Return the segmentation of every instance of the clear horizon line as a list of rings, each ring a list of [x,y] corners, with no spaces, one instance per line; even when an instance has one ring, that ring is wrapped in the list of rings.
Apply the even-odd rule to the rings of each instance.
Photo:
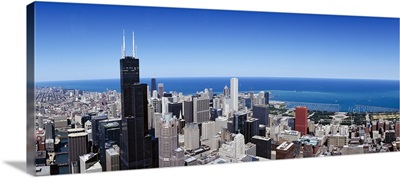
[[[305,79],[334,79],[353,80],[383,80],[396,81],[400,81],[400,77],[399,79],[377,78],[342,78],[334,77],[330,78],[326,77],[289,77],[269,76],[193,76],[185,77],[187,76],[180,77],[176,76],[168,77],[169,76],[163,77],[152,77],[147,76],[143,77],[139,77],[144,79],[159,78],[165,79],[166,78],[235,78],[233,77],[240,78],[286,78]],[[94,79],[73,79],[53,80],[43,80],[35,81],[35,83],[46,82],[55,82],[74,81],[79,81],[98,80],[110,80],[121,79],[119,78],[98,78]]]

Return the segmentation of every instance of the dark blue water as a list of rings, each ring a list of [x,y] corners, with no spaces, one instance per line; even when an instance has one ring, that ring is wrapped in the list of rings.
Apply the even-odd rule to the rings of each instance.
[[[271,91],[271,100],[299,102],[314,103],[335,104],[339,105],[341,111],[349,111],[349,108],[353,108],[358,105],[382,108],[391,108],[397,110],[399,109],[399,80],[373,80],[351,79],[325,79],[303,78],[239,78],[239,92],[245,92],[252,91],[256,92],[261,91]],[[230,87],[230,78],[225,77],[223,78],[157,78],[157,83],[163,83],[165,92],[174,91],[181,92],[184,94],[192,94],[198,91],[202,91],[206,88],[212,88],[214,93],[221,93],[225,85]],[[107,90],[115,90],[120,91],[120,79],[106,79],[104,80],[93,80],[46,82],[37,82],[36,86],[51,86],[88,91],[103,92]],[[150,84],[150,78],[142,78],[140,82]]]

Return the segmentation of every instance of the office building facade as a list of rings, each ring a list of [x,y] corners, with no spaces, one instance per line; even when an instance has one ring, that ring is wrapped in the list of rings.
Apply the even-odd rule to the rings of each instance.
[[[307,134],[308,122],[308,111],[307,107],[298,106],[295,110],[295,130],[300,132],[302,136]]]
[[[134,57],[134,53],[132,57],[123,55],[122,59],[120,59],[120,73],[121,95],[121,127],[120,162],[121,160],[120,166],[122,170],[133,169],[149,168],[153,166],[152,162],[152,144],[151,136],[148,129],[147,84],[139,84],[139,59]]]
[[[238,93],[238,79],[236,78],[231,78],[230,83],[230,96],[232,100],[233,106],[233,108],[231,108],[235,111],[238,111],[238,96],[239,98]]]
[[[88,134],[84,132],[80,132],[78,133],[74,133],[68,134],[68,162],[70,170],[70,173],[78,173],[80,172],[79,163],[79,156],[83,155],[88,153],[88,147],[87,142],[88,138]]]
[[[253,105],[253,117],[259,119],[259,123],[268,127],[270,127],[269,114],[269,105]]]

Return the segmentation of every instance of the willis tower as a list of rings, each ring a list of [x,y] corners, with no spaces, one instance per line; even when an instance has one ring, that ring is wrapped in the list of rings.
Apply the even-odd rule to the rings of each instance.
[[[139,77],[139,59],[135,57],[134,40],[134,33],[133,35],[133,52],[132,56],[125,56],[125,34],[123,34],[122,57],[120,60],[120,74],[121,96],[121,112],[122,116],[121,133],[121,138],[120,155],[121,153],[120,164],[121,170],[148,168],[153,167],[152,158],[152,143],[148,128],[147,86],[146,84],[140,84]]]

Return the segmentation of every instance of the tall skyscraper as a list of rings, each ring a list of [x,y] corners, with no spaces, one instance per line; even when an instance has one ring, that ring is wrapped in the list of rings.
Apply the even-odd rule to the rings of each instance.
[[[45,127],[46,139],[54,139],[55,137],[55,132],[54,125],[52,121],[48,121],[45,123]]]
[[[92,116],[91,123],[92,121],[92,133],[93,149],[96,153],[97,152],[99,144],[98,143],[99,132],[98,134],[99,127],[99,122],[104,120],[108,119],[108,116],[104,115],[100,115],[98,116]]]
[[[251,142],[255,144],[256,144],[256,154],[257,156],[269,159],[271,159],[271,139],[269,138],[258,136],[256,135],[251,138]]]
[[[265,126],[270,127],[269,114],[269,105],[254,105],[253,108],[253,117],[259,119],[259,123],[265,125]]]
[[[238,79],[236,78],[231,78],[230,83],[230,94],[233,104],[233,108],[231,108],[235,111],[238,111]]]
[[[153,107],[155,113],[162,113],[162,103],[161,99],[157,98],[152,98],[151,100]]]
[[[308,111],[307,107],[298,106],[295,110],[295,130],[300,132],[302,136],[307,134],[308,120]]]
[[[228,120],[227,117],[223,117],[221,116],[217,118],[216,117],[215,124],[215,129],[216,133],[221,132],[222,134],[222,131],[224,128],[227,129],[227,124]]]
[[[103,171],[106,171],[106,150],[110,148],[114,145],[120,145],[120,133],[121,135],[120,126],[121,120],[119,119],[110,119],[108,120],[104,120],[99,122],[99,127],[98,131],[99,135],[98,139],[99,145],[99,152],[98,150],[100,163],[102,166]]]
[[[155,78],[151,78],[151,88],[150,92],[154,92],[152,91],[156,90],[156,79]]]
[[[400,121],[396,121],[398,122],[395,122],[395,135],[396,137],[400,137]]]
[[[168,112],[171,112],[173,116],[176,116],[174,117],[179,118],[182,112],[182,103],[168,103]]]
[[[223,91],[224,97],[228,97],[229,95],[229,88],[226,86],[225,86]]]
[[[209,99],[212,100],[213,98],[213,89],[211,88],[209,88]]]
[[[201,132],[202,132],[201,135],[201,139],[204,140],[210,140],[214,138],[216,134],[215,129],[215,121],[207,121],[209,122],[204,122],[201,127],[202,127]]]
[[[113,103],[111,106],[111,115],[113,118],[117,118],[117,110],[116,103]]]
[[[220,103],[221,105],[220,100],[219,98],[214,98],[213,101],[213,108],[218,109],[220,109],[221,108]]]
[[[197,123],[189,123],[185,125],[184,132],[184,147],[187,149],[192,150],[198,148],[199,148],[200,137],[199,128]]]
[[[121,132],[120,159],[121,163],[120,166],[122,170],[148,168],[152,167],[152,147],[151,136],[148,129],[147,84],[139,84],[139,59],[135,57],[135,53],[133,50],[133,56],[125,56],[125,41],[123,36],[123,55],[120,61],[121,99],[121,115],[122,121]]]
[[[246,124],[247,117],[247,113],[243,112],[239,112],[235,113],[232,122],[233,120],[233,132],[236,133],[241,132],[239,133],[244,134],[245,122]]]
[[[235,149],[235,157],[236,159],[240,159],[244,157],[245,155],[245,142],[244,135],[243,135],[239,133],[240,134],[238,134],[234,137]]]
[[[158,86],[158,97],[161,98],[164,96],[164,87],[163,83],[159,83]]]
[[[264,94],[265,102],[265,104],[269,104],[269,93],[267,90]]]
[[[80,161],[79,156],[83,155],[88,153],[87,142],[88,138],[88,134],[84,132],[80,132],[78,133],[74,133],[68,134],[68,162],[70,169],[70,173],[78,173],[80,172],[79,163]]]
[[[210,120],[210,111],[209,100],[208,95],[201,95],[203,96],[193,98],[193,122],[198,123],[200,123],[205,122]]]
[[[174,118],[171,112],[164,115],[164,116],[159,124],[161,125],[159,126],[160,132],[160,136],[158,140],[159,142],[159,167],[170,167],[174,165],[174,163],[172,163],[172,157],[175,156],[175,151],[178,147],[178,132],[177,134],[178,121],[175,116]]]
[[[216,121],[214,120],[220,116],[222,116],[222,109],[218,109],[212,108],[210,112],[210,117],[211,115],[210,120],[212,121]]]
[[[169,112],[168,110],[168,106],[170,102],[167,97],[161,97],[161,104],[162,102],[161,107],[162,108],[161,112],[163,115]]]
[[[250,142],[252,137],[259,134],[259,120],[256,118],[248,118],[245,122],[245,124],[243,134],[245,139],[245,143],[246,143]]]
[[[116,151],[114,146],[113,148],[106,149],[106,171],[113,171],[120,170],[120,156],[117,150]],[[117,148],[119,149],[118,146]]]
[[[152,95],[151,98],[153,99],[154,98],[158,98],[158,95],[157,90],[153,90],[155,91],[152,91]]]
[[[192,123],[193,121],[193,101],[186,101],[186,99],[183,103],[183,116],[186,124],[187,123]]]

